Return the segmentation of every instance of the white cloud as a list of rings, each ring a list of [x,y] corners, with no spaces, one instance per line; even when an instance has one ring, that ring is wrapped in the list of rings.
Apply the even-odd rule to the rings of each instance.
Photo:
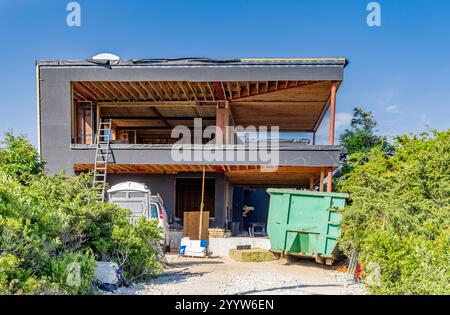
[[[399,106],[397,105],[390,105],[385,108],[385,111],[388,113],[399,113],[400,111]]]

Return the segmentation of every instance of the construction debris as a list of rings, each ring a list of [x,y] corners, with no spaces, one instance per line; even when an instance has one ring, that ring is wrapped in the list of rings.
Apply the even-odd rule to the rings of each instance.
[[[191,240],[188,238],[184,238],[181,240],[181,244],[178,251],[178,254],[182,256],[195,257],[207,257],[208,252],[207,250],[208,242],[205,240]]]
[[[113,262],[96,262],[95,266],[95,270],[96,284],[98,288],[104,291],[112,292],[116,290],[121,286],[126,284],[124,279],[122,270],[119,268],[117,263]]]
[[[225,230],[226,229],[214,228],[210,228],[209,231],[209,237],[212,238],[222,238],[226,237]]]

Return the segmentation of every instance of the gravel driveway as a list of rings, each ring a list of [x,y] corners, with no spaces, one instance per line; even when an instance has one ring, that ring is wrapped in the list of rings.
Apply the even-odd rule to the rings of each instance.
[[[128,288],[121,288],[114,294],[153,295],[169,294],[204,295],[209,294],[218,295],[229,294],[233,295],[237,294],[242,295],[261,294],[266,295],[275,294],[286,295],[291,294],[295,295],[318,294],[364,294],[364,289],[359,285],[346,280],[345,273],[337,272],[328,267],[319,265],[311,261],[299,260],[289,264],[284,259],[268,262],[239,262],[226,258],[191,258],[179,257],[173,254],[168,254],[168,259],[170,266],[163,274],[146,284],[136,284]]]

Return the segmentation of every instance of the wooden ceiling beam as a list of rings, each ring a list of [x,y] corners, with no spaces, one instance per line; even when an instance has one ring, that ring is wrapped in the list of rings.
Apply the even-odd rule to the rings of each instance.
[[[196,93],[194,89],[189,81],[187,81],[187,84],[193,95],[195,101],[199,100],[197,98],[197,97]]]
[[[217,82],[217,81],[212,84],[214,84],[214,88],[219,100],[226,100],[226,92],[225,94],[223,88],[220,83],[221,82]]]
[[[156,102],[150,101],[133,101],[129,102],[123,101],[117,101],[115,102],[98,102],[97,104],[104,107],[210,107],[214,108],[217,106],[217,102],[213,102],[204,104],[200,101],[154,101]]]
[[[204,100],[205,100],[206,102],[207,98],[206,94],[201,86],[200,82],[197,82],[197,86],[198,86],[200,90]]]
[[[155,107],[150,107],[152,110],[160,119],[166,126],[171,128],[172,126],[162,115]]]
[[[156,81],[156,82],[160,88],[162,90],[169,100],[173,100],[171,96],[168,92],[164,87],[160,81]]]
[[[83,81],[82,84],[90,90],[94,92],[96,95],[100,96],[100,99],[107,99],[109,98],[107,94],[106,94],[100,89],[91,82],[89,81]]]
[[[108,94],[109,97],[107,98],[112,99],[114,100],[117,99],[116,94],[115,96],[113,91],[111,91],[111,89],[104,83],[106,82],[100,81],[96,82],[98,84],[102,87],[103,91]]]
[[[160,100],[160,101],[164,101],[165,98],[163,97],[155,87],[153,82],[148,82],[150,87],[151,87],[156,94]]]
[[[129,90],[129,89],[123,82],[117,81],[117,85],[121,87],[123,92],[124,90],[128,95],[130,100],[137,100],[134,96],[132,91]]]
[[[171,90],[178,100],[182,100],[182,98],[178,90],[173,82],[167,82],[168,89]],[[177,80],[176,82],[178,82]]]
[[[147,97],[143,95],[139,89],[133,84],[129,84],[130,88],[137,92],[140,98],[143,100],[147,99]]]
[[[73,89],[73,91],[74,97],[76,101],[82,100],[86,101],[87,99],[77,91]]]
[[[88,99],[93,100],[97,99],[98,97],[95,93],[91,91],[80,82],[74,82],[74,88],[79,90],[81,95],[82,95]]]
[[[156,101],[156,99],[153,94],[153,93],[149,91],[151,90],[147,88],[143,82],[138,81],[138,83],[145,92],[155,101]]]
[[[228,99],[225,87],[224,86],[223,82],[220,82],[220,86],[222,91],[223,96],[224,94],[224,99],[227,100],[228,100]]]
[[[177,82],[177,83],[180,88],[186,97],[187,100],[190,100],[191,98],[187,91],[183,86],[182,82],[178,81]]]
[[[161,119],[160,117],[146,116],[122,116],[106,115],[102,115],[102,118],[109,119],[109,118],[113,119],[126,120],[143,120],[156,121]],[[216,117],[203,117],[181,116],[183,117],[177,116],[163,116],[164,119],[171,120],[176,120],[181,121],[188,120],[192,120],[195,118],[201,118],[204,120],[208,120],[215,121]]]
[[[210,92],[211,96],[214,102],[216,100],[214,91],[212,87],[211,86],[210,82],[207,82],[206,84]]]
[[[229,99],[232,99],[233,98],[233,94],[232,90],[230,86],[230,82],[225,82],[227,83],[227,87],[229,94]]]
[[[117,87],[115,83],[109,82],[105,82],[105,85],[110,87],[113,90],[119,95],[119,99],[126,99],[128,98],[125,93],[124,95],[123,92]]]

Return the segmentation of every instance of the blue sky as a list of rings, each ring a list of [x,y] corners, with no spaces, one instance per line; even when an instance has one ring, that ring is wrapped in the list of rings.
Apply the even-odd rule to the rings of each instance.
[[[124,59],[138,58],[195,56],[225,58],[232,57],[347,57],[350,62],[345,72],[345,78],[337,99],[337,123],[338,133],[348,125],[353,107],[359,106],[372,111],[379,123],[379,133],[387,135],[424,131],[427,126],[441,130],[450,128],[450,28],[447,23],[450,18],[450,0],[411,0],[407,1],[389,0],[380,1],[382,13],[382,27],[367,27],[367,0],[266,1],[262,0],[210,1],[200,0],[158,1],[108,1],[78,0],[81,7],[81,27],[69,28],[66,21],[68,1],[58,0],[25,1],[21,0],[0,0],[0,58],[2,62],[0,74],[0,133],[10,128],[28,135],[32,143],[36,144],[36,116],[35,61],[41,59],[85,59],[101,52],[112,52]]]

